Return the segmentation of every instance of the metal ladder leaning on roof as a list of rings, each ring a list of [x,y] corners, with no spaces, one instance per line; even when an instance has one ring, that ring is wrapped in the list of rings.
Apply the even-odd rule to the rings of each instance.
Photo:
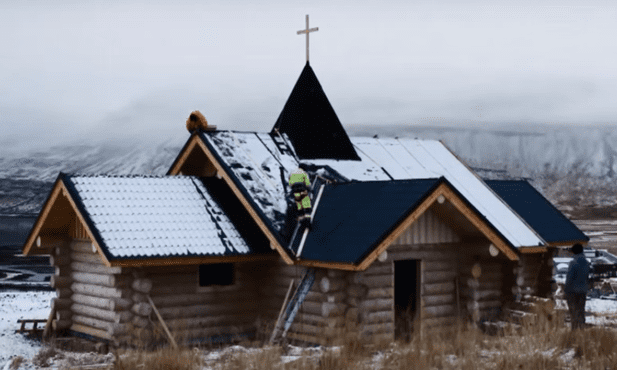
[[[309,268],[305,272],[292,297],[289,300],[289,295],[294,284],[293,279],[289,288],[272,334],[270,340],[270,344],[276,341],[278,336],[285,337],[300,307],[314,283],[315,277],[315,268]]]

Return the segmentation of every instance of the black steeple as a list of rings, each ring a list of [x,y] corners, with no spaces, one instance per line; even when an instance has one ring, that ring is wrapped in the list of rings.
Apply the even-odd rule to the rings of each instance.
[[[272,130],[271,134],[275,134],[277,130],[288,135],[295,149],[296,153],[300,159],[323,159],[360,160],[352,144],[322,88],[308,61],[307,62],[285,105]]]

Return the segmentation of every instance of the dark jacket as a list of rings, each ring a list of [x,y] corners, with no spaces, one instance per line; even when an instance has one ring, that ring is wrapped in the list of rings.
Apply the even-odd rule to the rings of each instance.
[[[587,293],[589,286],[588,287],[589,281],[590,265],[583,253],[580,253],[575,255],[570,263],[566,277],[566,281],[564,289],[565,293]]]

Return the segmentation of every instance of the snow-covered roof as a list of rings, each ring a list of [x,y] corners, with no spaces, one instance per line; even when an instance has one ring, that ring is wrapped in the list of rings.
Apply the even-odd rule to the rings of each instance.
[[[299,161],[293,154],[279,148],[270,134],[249,132],[217,131],[202,133],[202,138],[242,185],[252,199],[271,223],[275,231],[281,231],[284,221],[286,206],[283,183],[300,162],[304,163],[330,167],[346,178],[359,181],[403,179],[423,179],[445,177],[471,204],[492,225],[515,247],[546,245],[545,241],[528,225],[498,196],[479,178],[440,142],[432,140],[386,139],[359,137],[350,138],[361,161],[319,159]]]
[[[210,195],[199,178],[186,176],[162,177],[131,177],[98,175],[94,176],[64,175],[63,179],[76,203],[82,210],[106,255],[112,259],[151,257],[190,256],[217,256],[247,254],[251,252],[245,241],[219,205]]]

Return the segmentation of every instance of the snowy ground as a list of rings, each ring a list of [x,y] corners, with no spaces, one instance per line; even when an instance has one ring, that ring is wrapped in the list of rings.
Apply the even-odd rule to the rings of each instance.
[[[18,319],[46,319],[50,309],[50,300],[55,296],[55,292],[0,292],[0,369],[7,369],[11,358],[21,356],[29,360],[42,348],[41,343],[27,339],[22,335],[13,332],[19,328]],[[603,325],[617,327],[617,300],[589,299],[586,304],[587,322],[593,325]],[[111,361],[112,355],[103,356],[94,354],[83,354],[63,352],[53,358],[50,369],[57,369],[66,364],[73,365],[79,363],[99,363],[105,361]],[[233,352],[249,352],[253,350],[237,346],[231,346],[222,350],[208,353],[204,357],[206,364],[221,357]],[[299,358],[304,349],[290,346],[290,351],[280,359],[284,362],[294,361]],[[37,369],[28,360],[18,369]],[[565,308],[565,302],[558,300],[558,307]],[[318,352],[324,349],[311,349]]]

